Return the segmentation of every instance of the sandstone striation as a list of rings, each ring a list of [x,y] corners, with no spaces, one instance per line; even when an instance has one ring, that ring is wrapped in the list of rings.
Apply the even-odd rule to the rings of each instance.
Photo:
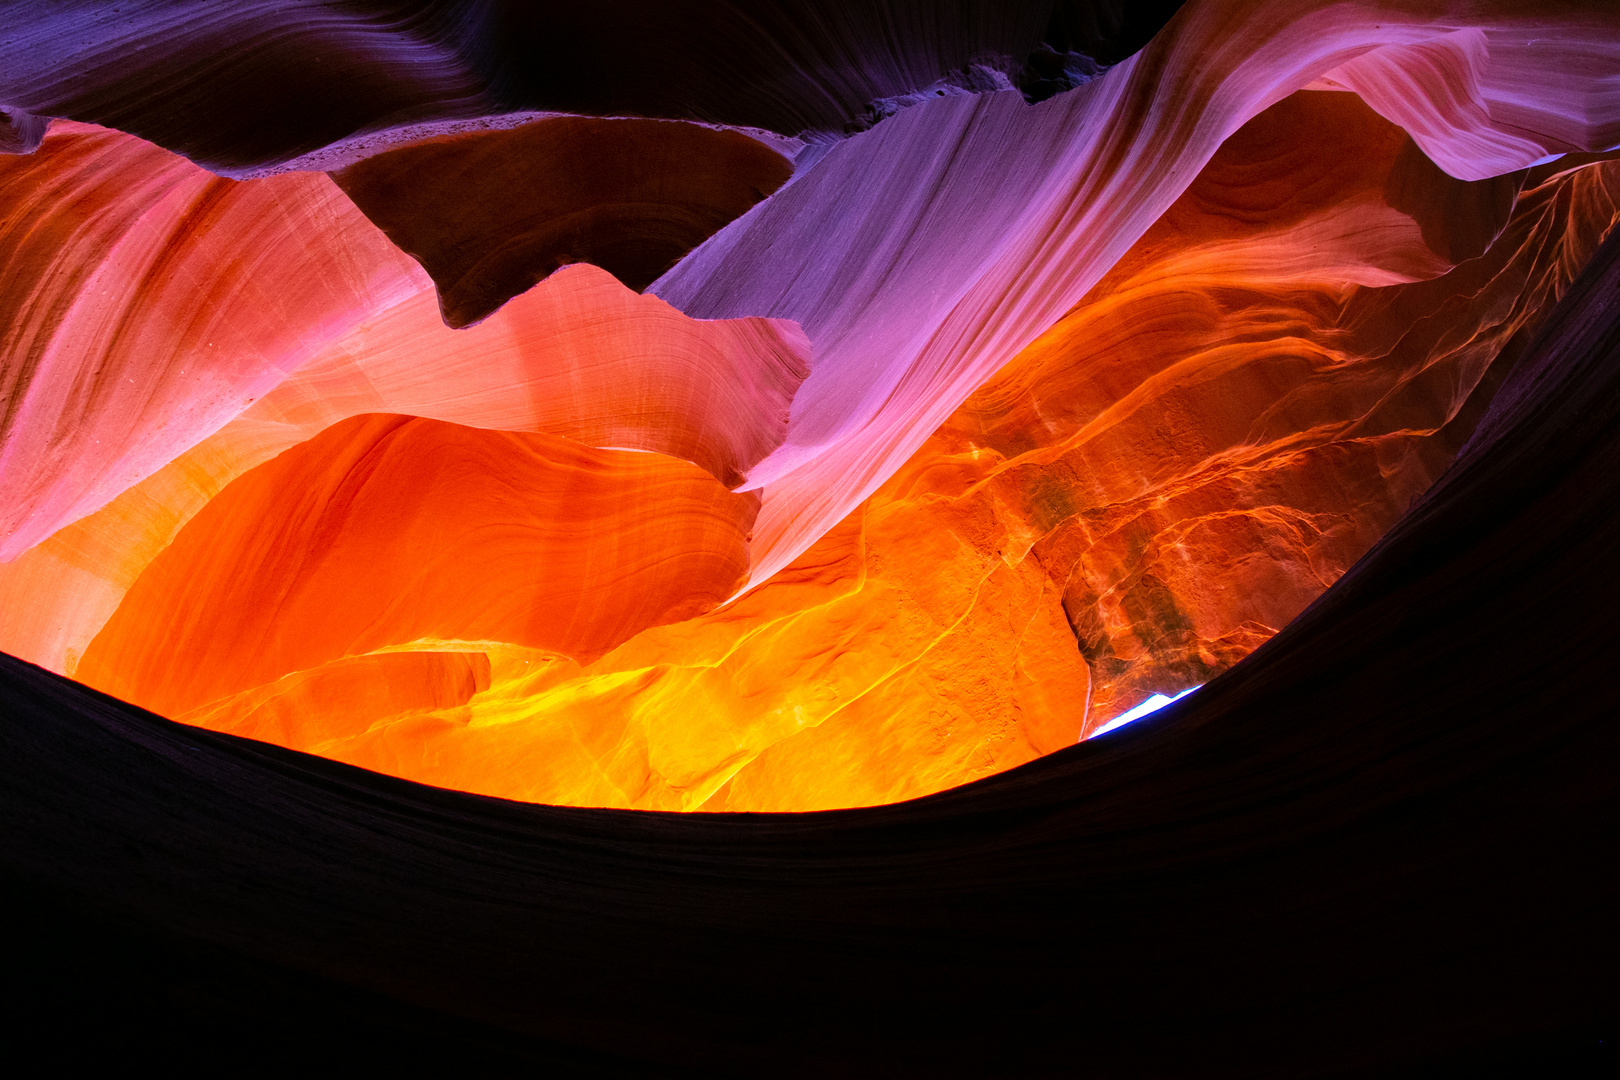
[[[141,572],[190,518],[237,476],[347,418],[367,412],[404,413],[489,429],[543,432],[590,445],[651,451],[692,461],[729,486],[785,436],[788,400],[808,369],[809,343],[791,322],[759,319],[701,322],[686,318],[656,298],[636,296],[594,266],[567,267],[475,328],[447,330],[426,281],[327,347],[220,429],[99,510],[63,528],[0,569],[0,593],[7,615],[0,623],[0,648],[71,675],[86,646]]]
[[[0,228],[0,302],[9,314],[0,345],[0,560],[10,560],[62,527],[95,510],[225,424],[325,346],[354,328],[371,311],[394,303],[420,288],[421,271],[392,247],[324,175],[293,174],[247,185],[221,179],[166,151],[124,134],[59,121],[32,156],[0,157],[0,195],[11,209]]]
[[[1337,580],[1448,467],[1545,316],[1616,221],[1620,29],[1609,9],[1580,7],[1532,24],[1505,1],[1429,9],[1213,0],[1185,7],[1144,50],[1104,71],[1075,62],[1031,104],[1003,68],[976,67],[937,87],[914,69],[842,139],[801,140],[793,182],[769,137],[664,120],[500,114],[480,103],[457,130],[424,97],[362,147],[345,136],[315,145],[341,172],[226,181],[136,138],[65,121],[6,175],[62,226],[18,229],[17,293],[45,314],[4,356],[18,387],[5,435],[20,516],[0,579],[3,647],[159,712],[444,786],[532,801],[675,810],[806,810],[900,801],[1007,770],[1083,738],[1141,699],[1216,678],[1277,633]],[[52,269],[104,248],[117,289]],[[227,357],[207,359],[216,326],[242,336]],[[335,28],[391,49],[391,29]],[[678,259],[645,296],[630,285]],[[111,207],[79,230],[76,207]]]
[[[0,676],[0,912],[13,933],[0,1027],[18,1055],[120,1068],[133,1056],[260,1067],[584,1075],[1599,1075],[1617,1005],[1614,552],[1620,540],[1620,9],[1608,0],[951,0],[625,0],[585,7],[498,0],[25,1],[0,19]],[[1198,686],[1148,719],[1131,707]]]
[[[147,567],[85,652],[75,674],[89,684],[162,713],[177,714],[332,661],[396,647],[477,651],[485,643],[590,660],[650,625],[693,617],[731,594],[746,569],[746,537],[757,503],[752,497],[732,495],[696,466],[660,455],[594,450],[552,436],[484,431],[424,419],[377,413],[345,421],[241,477],[210,502]],[[621,603],[601,605],[602,594],[617,594]]]
[[[487,673],[460,681],[464,699],[364,696],[384,660],[281,663],[292,675],[175,714],[222,730],[272,734],[285,744],[446,786],[538,801],[676,809],[804,809],[894,801],[1004,770],[1068,744],[1150,693],[1203,683],[1249,654],[1334,582],[1450,462],[1533,327],[1617,216],[1615,167],[1541,170],[1471,185],[1437,171],[1403,133],[1347,93],[1301,92],[1267,111],[1231,137],[1185,194],[1074,311],[964,404],[888,483],[815,546],[763,586],[720,610],[643,631],[597,658],[489,634]],[[446,363],[408,337],[397,351],[373,328],[291,379],[247,414],[320,428],[347,409],[407,401],[412,371]],[[350,708],[292,707],[323,686]],[[470,340],[438,326],[417,299],[422,334]],[[1494,241],[1487,254],[1452,265],[1452,249]],[[454,385],[478,386],[471,361]],[[556,282],[594,282],[582,267]]]
[[[1235,0],[1186,6],[1142,52],[1075,90],[1028,107],[1013,93],[944,98],[917,106],[838,146],[810,172],[760,209],[714,236],[652,288],[692,316],[711,318],[766,314],[797,321],[816,344],[817,368],[795,400],[789,437],[748,479],[763,492],[753,582],[780,569],[881,484],[973,390],[1072,308],[1176,200],[1228,136],[1269,105],[1346,64],[1383,56],[1422,89],[1406,97],[1398,122],[1422,133],[1423,144],[1448,161],[1481,153],[1464,178],[1529,167],[1546,155],[1574,150],[1603,151],[1620,143],[1620,14],[1599,5],[1570,11],[1567,21],[1529,26],[1514,4],[1486,2],[1420,11],[1274,0]],[[1431,44],[1454,41],[1459,21],[1495,42],[1488,55]],[[1459,113],[1453,106],[1457,85],[1478,108]],[[1481,123],[1503,137],[1481,150]]]
[[[14,1045],[102,1065],[145,1053],[211,1068],[252,1046],[256,1065],[346,1058],[410,1070],[568,1071],[623,1076],[684,1070],[882,1072],[1063,1074],[1083,1067],[1112,1075],[1301,1076],[1331,1070],[1603,1074],[1620,882],[1610,858],[1617,819],[1612,554],[1619,540],[1620,240],[1611,239],[1525,351],[1452,471],[1319,603],[1244,664],[1156,717],[969,787],[906,804],[813,815],[669,815],[525,805],[413,784],[256,742],[169,722],[12,659],[0,657],[0,856],[7,916],[23,927],[9,960],[25,990],[1,1019]],[[1525,661],[1524,626],[1563,628],[1570,643],[1556,671]]]

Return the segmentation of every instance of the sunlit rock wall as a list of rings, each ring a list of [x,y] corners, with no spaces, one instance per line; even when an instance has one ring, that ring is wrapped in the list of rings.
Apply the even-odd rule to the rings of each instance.
[[[185,55],[229,54],[233,21],[285,11],[213,13],[149,56],[115,58],[164,24],[69,7],[86,42],[74,80],[46,64],[55,42],[3,77],[17,157],[0,158],[7,323],[0,344],[0,648],[163,714],[447,787],[544,802],[682,810],[797,810],[898,801],[989,775],[1075,742],[1147,696],[1203,683],[1251,653],[1340,577],[1445,470],[1544,316],[1620,215],[1620,12],[1597,2],[1537,14],[1509,2],[1403,5],[1194,0],[1133,56],[1081,35],[1061,78],[1031,80],[1046,9],[964,24],[850,23],[803,36],[796,7],[755,29],[804,62],[773,98],[734,93],[698,49],[687,91],[654,107],[651,84],[540,86],[505,77],[487,26],[452,8],[417,24],[330,17],[268,41],[210,97],[183,79],[165,111],[132,90]],[[275,92],[298,102],[353,91],[307,126],[222,120],[220,103],[248,92],[256,65],[295,72]]]

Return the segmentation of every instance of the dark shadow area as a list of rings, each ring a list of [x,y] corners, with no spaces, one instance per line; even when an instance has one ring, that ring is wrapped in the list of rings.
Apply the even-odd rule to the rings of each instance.
[[[1120,0],[889,0],[865,4],[816,0],[622,0],[592,4],[533,3],[528,0],[305,0],[273,5],[220,4],[209,0],[129,0],[113,7],[97,0],[12,6],[0,48],[0,103],[14,111],[88,121],[136,134],[226,175],[248,175],[360,132],[428,121],[468,119],[528,110],[702,121],[764,128],[784,134],[842,131],[878,100],[914,92],[979,62],[1017,72],[1038,44],[1111,63],[1141,48],[1180,3],[1125,4]]]

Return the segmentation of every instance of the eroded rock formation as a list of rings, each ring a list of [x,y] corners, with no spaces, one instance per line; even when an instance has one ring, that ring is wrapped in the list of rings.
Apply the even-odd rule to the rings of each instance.
[[[418,288],[420,271],[385,240],[325,176],[298,173],[247,185],[221,179],[165,151],[127,135],[59,121],[33,155],[0,158],[0,193],[9,208],[0,242],[6,322],[0,342],[0,387],[0,558],[10,559],[110,500],[216,430],[329,343],[351,330],[376,308],[393,304]]]
[[[1527,167],[1553,152],[1606,150],[1620,142],[1620,99],[1611,74],[1620,62],[1620,14],[1586,5],[1556,24],[1527,21],[1510,2],[1415,10],[1256,1],[1189,5],[1140,53],[1078,89],[1029,107],[1013,94],[948,97],[906,110],[876,129],[842,143],[800,181],[702,246],[653,287],[655,292],[700,318],[765,313],[799,322],[817,345],[817,368],[796,399],[790,437],[748,479],[764,493],[755,546],[755,582],[785,565],[891,475],[968,394],[1074,306],[1184,190],[1227,137],[1273,102],[1349,64],[1383,58],[1427,91],[1405,97],[1399,121],[1420,132],[1430,157],[1481,159],[1453,175],[1471,177]],[[1456,44],[1460,20],[1493,42],[1488,59]],[[1453,99],[1460,92],[1473,108],[1459,111]]]
[[[229,182],[131,136],[65,122],[4,174],[37,214],[14,234],[18,323],[7,343],[11,563],[0,566],[3,647],[158,711],[446,786],[537,801],[669,809],[810,809],[901,800],[1003,770],[1073,742],[1149,694],[1199,684],[1239,662],[1332,584],[1446,467],[1541,319],[1616,219],[1612,110],[1620,36],[1604,11],[1578,9],[1532,32],[1510,5],[1483,3],[1443,15],[1236,2],[1189,6],[1144,52],[1033,105],[986,74],[877,109],[875,128],[801,156],[803,175],[680,260],[646,298],[574,258],[591,257],[637,285],[787,178],[786,158],[742,133],[671,121],[488,116],[480,131],[414,121],[322,149],[341,171]],[[623,450],[649,451],[695,489],[664,504],[628,478],[651,465]],[[691,587],[679,596],[635,576],[652,558]]]
[[[1256,1074],[1426,1066],[1476,1041],[1539,1036],[1607,1014],[1612,972],[1614,693],[1601,674],[1612,642],[1616,240],[1620,199],[1620,11],[1596,0],[1210,0],[1131,7],[1110,0],[614,5],[306,0],[288,4],[12,4],[0,45],[0,648],[78,681],[0,659],[0,893],[13,925],[112,945],[84,980],[33,961],[19,984],[80,1005],[87,987],[142,981],[136,1040],[212,1005],[222,1033],[338,1028],[355,1045],[496,1047],[589,1071],[1037,1072]],[[1208,687],[1127,733],[1089,737],[1151,692]],[[1557,665],[1527,663],[1524,635],[1553,631]],[[672,816],[598,809],[837,813]],[[168,1012],[144,986],[192,988]]]
[[[758,501],[728,492],[695,465],[658,455],[593,450],[552,436],[484,431],[418,418],[375,413],[340,422],[222,490],[146,569],[86,651],[76,674],[88,684],[174,715],[297,672],[376,650],[488,644],[590,660],[650,625],[692,617],[730,596],[746,571],[746,535]],[[601,604],[602,594],[620,594],[624,603]]]
[[[693,321],[654,298],[636,296],[594,267],[576,266],[554,276],[476,328],[455,332],[443,326],[430,284],[416,271],[410,292],[325,348],[231,422],[110,502],[0,566],[0,592],[7,614],[0,626],[0,648],[59,670],[74,672],[80,656],[137,576],[202,506],[238,476],[343,419],[366,412],[399,412],[485,428],[549,433],[590,445],[646,450],[694,461],[724,483],[735,484],[747,468],[777,445],[785,434],[788,401],[807,370],[809,346],[796,326],[779,320]],[[59,484],[66,453],[41,459]],[[130,383],[111,386],[114,394],[139,392]]]
[[[680,1072],[1046,1074],[1234,1077],[1501,1071],[1601,1076],[1607,1069],[1620,882],[1609,854],[1616,840],[1613,552],[1619,543],[1620,239],[1611,238],[1528,347],[1450,472],[1318,604],[1228,675],[1155,717],[977,784],[908,804],[812,815],[664,815],[517,804],[412,784],[267,745],[169,722],[10,658],[0,658],[0,868],[13,944],[5,1025],[12,1049],[100,1067],[144,1055],[210,1068],[251,1051],[254,1066],[297,1068],[314,1058],[391,1067],[629,1076]],[[1569,642],[1555,669],[1526,662],[1524,627],[1560,627]]]

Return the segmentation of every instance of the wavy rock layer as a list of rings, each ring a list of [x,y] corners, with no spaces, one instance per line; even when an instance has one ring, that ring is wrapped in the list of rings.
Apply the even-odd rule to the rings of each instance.
[[[441,325],[429,294],[421,293],[383,311],[315,357],[239,417],[242,424],[282,424],[306,437],[343,418],[367,411],[401,412],[480,427],[548,432],[590,445],[646,450],[691,460],[728,486],[740,486],[747,471],[779,445],[787,433],[789,403],[810,369],[810,343],[796,325],[782,319],[691,320],[657,298],[637,296],[594,266],[576,265],[561,271],[475,328],[454,332]]]
[[[747,568],[746,540],[756,501],[731,494],[696,466],[657,455],[592,450],[555,437],[486,431],[382,413],[348,420],[247,474],[209,503],[142,574],[83,655],[76,676],[94,687],[172,715],[325,663],[389,648],[489,642],[588,661],[650,625],[692,617],[729,596]],[[623,598],[612,606],[598,602],[605,593]]]
[[[937,497],[994,505],[1010,523],[998,551],[1028,551],[1056,590],[1093,676],[1091,728],[1155,692],[1205,683],[1283,627],[1354,563],[1447,467],[1533,331],[1620,216],[1620,165],[1563,172],[1557,164],[1469,185],[1436,171],[1406,137],[1349,95],[1304,93],[1282,101],[1231,138],[1185,195],[1073,313],[982,388],[888,487],[915,502]]]
[[[1328,74],[1381,59],[1415,86],[1397,115],[1437,160],[1474,162],[1453,174],[1471,178],[1529,166],[1550,153],[1605,150],[1620,143],[1620,14],[1606,4],[1571,9],[1556,22],[1528,20],[1505,0],[1419,11],[1284,0],[1220,0],[1188,6],[1140,53],[1072,92],[1029,106],[1013,93],[941,98],[910,109],[833,149],[814,170],[683,260],[653,290],[691,315],[714,318],[764,314],[798,321],[816,344],[817,369],[795,399],[789,438],[748,479],[764,491],[752,581],[760,582],[797,556],[888,478],[974,389],[1071,309],[1177,199],[1225,139],[1270,104]],[[1466,41],[1490,40],[1489,55],[1456,45],[1461,23]],[[1458,93],[1478,107],[1458,113]]]
[[[1156,717],[974,786],[899,806],[811,815],[655,815],[521,805],[430,788],[162,720],[10,659],[0,659],[0,901],[16,934],[4,1023],[14,1049],[114,1065],[137,1052],[211,1068],[253,1046],[255,1064],[307,1065],[308,1060],[629,1076],[686,1071],[809,1076],[873,1073],[1262,1077],[1512,1072],[1603,1076],[1612,1062],[1618,821],[1613,551],[1620,545],[1620,240],[1612,240],[1523,356],[1450,473],[1322,600],[1242,665]],[[1553,666],[1526,662],[1525,628],[1558,628],[1564,641]]]
[[[1572,1039],[1611,1048],[1620,950],[1613,552],[1620,543],[1620,12],[1603,0],[1200,0],[1106,73],[1068,51],[1089,4],[64,3],[9,9],[0,43],[0,147],[34,150],[45,116],[109,118],[243,177],[324,162],[330,168],[424,137],[509,126],[515,106],[775,125],[807,134],[798,179],[693,250],[657,287],[687,314],[582,267],[556,273],[467,332],[446,328],[430,280],[320,176],[231,184],[142,142],[68,123],[0,178],[8,206],[0,636],[59,654],[82,677],[200,724],[321,751],[398,775],[513,796],[643,808],[838,808],[962,785],[926,799],[822,814],[656,815],[519,804],[379,775],[199,728],[0,657],[0,924],[13,928],[0,1021],[19,1057],[64,1060],[101,1040],[117,1055],[332,1062],[330,1043],[369,1070],[836,1075],[1578,1074],[1543,1050]],[[1214,677],[1200,692],[1140,724],[1064,747],[1147,691]]]
[[[645,450],[693,461],[730,486],[784,438],[789,400],[808,369],[809,344],[793,323],[761,319],[703,322],[688,319],[655,298],[636,296],[599,269],[577,265],[560,272],[475,328],[455,332],[444,327],[427,283],[326,348],[230,423],[106,505],[0,567],[0,648],[67,674],[133,582],[184,524],[236,477],[346,418],[369,412],[407,413],[470,426],[551,434],[589,445]]]
[[[445,323],[457,328],[476,323],[562,265],[588,262],[608,271],[633,290],[642,290],[687,252],[782,185],[792,173],[791,162],[764,144],[737,132],[670,122],[556,117],[512,129],[450,137],[379,154],[333,173],[333,179],[399,248],[419,260],[436,282]]]
[[[1191,187],[1078,308],[968,401],[877,494],[784,572],[720,612],[642,632],[600,658],[492,632],[439,634],[550,649],[543,655],[497,645],[474,676],[456,654],[413,660],[406,690],[365,690],[404,661],[339,659],[415,640],[410,634],[270,663],[223,698],[164,699],[172,715],[445,786],[537,801],[673,809],[808,809],[895,801],[1001,771],[1066,745],[1150,693],[1202,683],[1249,654],[1333,583],[1447,466],[1535,325],[1616,219],[1616,166],[1540,171],[1470,184],[1444,175],[1402,133],[1350,94],[1302,92],[1271,108],[1230,139]],[[320,428],[349,407],[408,400],[412,356],[443,364],[407,334],[397,355],[374,327],[270,394],[247,415]],[[87,654],[78,676],[109,689],[116,666]],[[252,611],[263,605],[191,597],[200,610]],[[135,628],[167,619],[131,606],[114,624]],[[418,310],[423,334],[463,341]],[[200,547],[212,526],[200,516],[189,529]],[[132,700],[158,707],[153,691],[126,688]],[[416,606],[448,603],[402,587]],[[457,385],[473,385],[475,345]],[[592,284],[583,267],[557,280]]]
[[[75,124],[58,124],[33,156],[0,158],[0,196],[11,211],[0,225],[0,307],[11,314],[0,335],[0,560],[9,560],[70,522],[98,508],[219,428],[317,352],[355,327],[370,312],[422,289],[421,272],[385,240],[325,176],[298,173],[249,185],[226,181],[136,138]]]
[[[862,805],[913,796],[1009,768],[1091,731],[1149,694],[1197,685],[1226,670],[1282,628],[1349,568],[1449,464],[1535,327],[1617,218],[1620,166],[1511,178],[1506,193],[1526,184],[1503,228],[1498,183],[1479,191],[1418,165],[1406,136],[1347,95],[1305,93],[1272,108],[1230,140],[1184,197],[1080,307],[961,407],[892,480],[804,556],[752,594],[697,623],[649,631],[565,685],[594,696],[592,713],[557,710],[553,721],[584,732],[596,716],[631,719],[623,739],[646,743],[684,801],[633,804],[753,810]],[[1457,238],[1503,229],[1488,255],[1453,268],[1431,249],[1424,224],[1388,206],[1389,194],[1414,191],[1414,174],[1491,216],[1469,218]],[[539,720],[541,709],[496,685],[472,706]],[[647,688],[608,682],[613,672],[659,671]],[[569,798],[566,788],[502,788],[548,799]],[[1269,190],[1242,182],[1264,174]]]
[[[184,392],[153,400],[133,375],[91,405],[84,428],[142,440],[127,475],[101,479],[98,443],[44,455],[69,408],[21,413],[9,435],[60,525],[122,490],[102,511],[50,536],[0,576],[0,591],[19,600],[4,639],[144,704],[235,730],[278,729],[323,694],[372,713],[321,711],[288,741],[420,779],[521,798],[657,808],[817,808],[903,799],[1007,768],[1081,737],[1136,698],[1209,678],[1244,657],[1335,580],[1445,467],[1532,329],[1615,219],[1611,167],[1589,164],[1620,137],[1620,25],[1606,6],[1527,24],[1504,2],[1395,14],[1378,7],[1215,0],[1186,8],[1141,55],[1033,107],[985,73],[883,106],[889,118],[810,162],[802,176],[693,251],[657,287],[700,322],[584,266],[557,273],[466,332],[441,326],[426,279],[346,202],[331,211],[394,289],[358,296],[353,272],[306,303],[317,331],[238,369],[218,411],[197,419]],[[749,596],[702,616],[738,582],[693,578],[702,602],[664,604],[657,588],[558,600],[521,575],[513,544],[463,589],[349,551],[331,567],[302,549],[320,538],[286,502],[349,475],[341,447],[378,412],[458,425],[453,458],[499,469],[514,435],[666,454],[739,516],[725,543],[679,539],[672,552],[747,568]],[[407,542],[395,560],[461,558],[454,570],[477,576],[481,551],[457,530],[539,529],[527,510],[498,498],[463,516],[448,496],[368,505],[361,517]],[[207,312],[253,297],[223,251],[260,237],[237,218],[176,226],[160,214],[161,244],[229,287]],[[327,197],[329,180],[289,176],[228,186],[266,236],[310,224],[266,201],[284,183]],[[51,326],[84,350],[39,386],[59,392],[120,345],[77,317]],[[65,191],[98,173],[49,155],[50,143],[16,174]],[[160,272],[115,310],[127,321],[156,295],[165,318],[188,317]],[[215,186],[194,167],[125,137],[147,172]],[[279,607],[262,599],[306,590],[349,597],[349,615]],[[533,541],[558,566],[591,564],[589,533]],[[651,504],[622,510],[643,548],[661,524],[693,517]],[[419,146],[439,163],[548,129]],[[135,221],[167,197],[139,186],[104,197]],[[506,608],[525,596],[567,625],[536,630]],[[362,660],[405,648],[486,656],[474,660]],[[212,559],[238,555],[265,563],[237,587]],[[417,689],[368,693],[364,680],[398,670]],[[484,222],[467,257],[505,256]],[[349,175],[381,177],[407,159],[384,155]],[[299,293],[294,258],[263,278]],[[427,224],[419,212],[393,223],[397,237]],[[120,218],[97,244],[139,233]],[[1539,159],[1574,148],[1592,152],[1564,164]],[[69,280],[72,302],[101,295]],[[41,249],[71,262],[69,241]]]

